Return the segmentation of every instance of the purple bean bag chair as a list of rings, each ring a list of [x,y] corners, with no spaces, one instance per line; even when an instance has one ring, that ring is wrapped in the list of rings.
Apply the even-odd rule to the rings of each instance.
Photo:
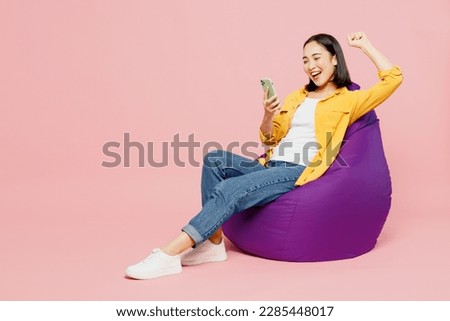
[[[223,225],[223,231],[226,237],[239,248],[248,253],[269,259],[300,262],[325,261],[352,258],[370,251],[375,245],[387,217],[391,203],[391,179],[382,144],[379,121],[374,110],[359,119],[348,128],[339,155],[349,166],[339,166],[339,156],[324,175],[316,180],[295,189],[281,196],[272,202],[260,207],[254,207],[235,214]]]

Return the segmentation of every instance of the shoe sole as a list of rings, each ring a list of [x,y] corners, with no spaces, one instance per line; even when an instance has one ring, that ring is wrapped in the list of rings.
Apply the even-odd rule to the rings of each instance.
[[[177,267],[179,266],[173,268],[167,269],[159,273],[149,275],[143,274],[145,275],[139,274],[135,274],[129,271],[126,271],[125,274],[129,277],[135,279],[144,280],[156,278],[164,276],[177,274],[182,272],[182,271],[181,267]]]
[[[227,260],[227,256],[225,254],[225,256],[214,258],[205,258],[204,260],[200,261],[189,261],[191,260],[183,261],[181,262],[182,266],[191,266],[203,264],[208,263],[222,262]]]

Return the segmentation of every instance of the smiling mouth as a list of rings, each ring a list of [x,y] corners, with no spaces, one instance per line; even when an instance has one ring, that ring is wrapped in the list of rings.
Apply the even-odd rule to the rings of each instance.
[[[315,72],[310,74],[313,79],[316,79],[320,76],[321,72],[319,71],[320,72]]]

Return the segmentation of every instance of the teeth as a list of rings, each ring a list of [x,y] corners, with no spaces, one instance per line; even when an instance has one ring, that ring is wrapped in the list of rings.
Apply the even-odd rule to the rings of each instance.
[[[319,73],[320,75],[320,72],[317,72],[310,74],[314,77],[318,75]]]

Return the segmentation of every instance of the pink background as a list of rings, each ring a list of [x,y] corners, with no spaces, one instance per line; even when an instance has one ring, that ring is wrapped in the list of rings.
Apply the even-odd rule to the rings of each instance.
[[[0,1],[0,105],[1,109],[0,208],[0,300],[446,300],[450,300],[449,215],[450,117],[448,99],[449,73],[450,1],[379,1],[371,7],[361,1],[235,1],[87,1]],[[332,33],[341,42],[353,80],[366,88],[377,81],[375,67],[363,53],[346,45],[346,35],[353,31],[364,31],[375,45],[404,71],[404,83],[394,95],[377,110],[393,182],[393,202],[391,212],[376,249],[356,259],[318,263],[292,263],[272,261],[245,255],[228,242],[229,260],[225,263],[186,268],[180,275],[146,281],[134,281],[124,278],[125,267],[142,259],[153,249],[178,234],[179,230],[200,208],[200,168],[187,164],[185,168],[176,166],[171,155],[166,168],[138,167],[136,149],[132,158],[132,167],[103,168],[100,163],[112,160],[102,154],[102,145],[109,141],[123,142],[123,133],[130,133],[131,139],[142,143],[155,142],[156,160],[161,159],[161,142],[170,142],[178,132],[184,142],[192,132],[202,146],[209,141],[219,142],[224,148],[231,142],[258,141],[257,131],[262,117],[260,77],[270,76],[281,98],[307,82],[301,66],[302,44],[310,35],[320,32]],[[202,149],[195,150],[196,161],[201,161]]]

